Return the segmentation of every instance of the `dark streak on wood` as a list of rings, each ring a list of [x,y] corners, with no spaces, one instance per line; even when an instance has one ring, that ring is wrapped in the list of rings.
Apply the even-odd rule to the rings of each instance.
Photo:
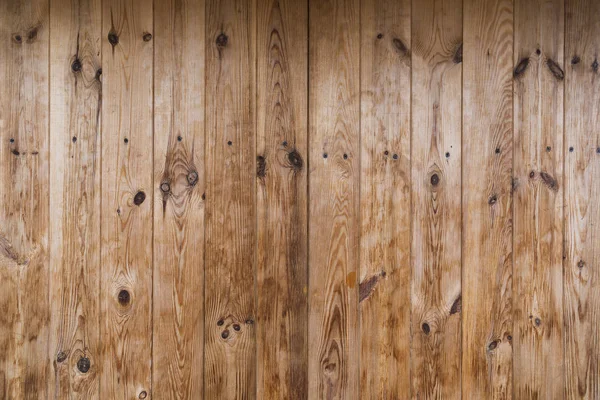
[[[385,277],[386,275],[385,271],[381,271],[380,273],[372,276],[365,281],[364,281],[359,284],[359,303],[363,301],[369,297],[374,290],[375,287],[378,283],[380,279]]]
[[[544,184],[551,190],[555,192],[557,192],[559,187],[559,185],[555,178],[546,172],[542,171],[541,170],[540,175],[540,176]]]
[[[594,73],[598,73],[599,65],[597,58],[595,58],[591,66]]]
[[[555,61],[551,59],[547,59],[546,64],[551,72],[554,76],[556,79],[561,81],[564,80],[565,74],[564,76],[564,72],[562,69]]]
[[[265,178],[266,174],[266,160],[264,156],[257,156],[257,177],[261,179],[261,180]]]
[[[460,313],[462,310],[462,297],[460,294],[458,297],[452,305],[450,311],[450,315],[457,314],[455,313]]]
[[[452,61],[456,64],[462,63],[463,59],[463,43],[460,43],[460,44],[458,47],[455,51],[453,56]]]
[[[529,58],[523,58],[518,64],[514,70],[513,75],[516,78],[520,77],[524,73],[527,68],[529,64]]]
[[[394,47],[397,51],[402,57],[408,56],[409,51],[405,44],[399,39],[397,38],[393,38],[392,42],[393,42]]]

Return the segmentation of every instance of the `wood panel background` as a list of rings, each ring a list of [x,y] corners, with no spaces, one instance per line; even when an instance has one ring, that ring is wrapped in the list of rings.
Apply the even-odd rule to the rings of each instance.
[[[538,399],[599,399],[600,391],[600,2],[587,0],[0,0],[0,399]]]

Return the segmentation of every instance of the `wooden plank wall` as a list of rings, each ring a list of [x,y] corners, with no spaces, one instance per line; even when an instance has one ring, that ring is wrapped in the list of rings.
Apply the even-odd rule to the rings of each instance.
[[[375,399],[600,398],[600,206],[600,2],[589,0],[0,0],[0,399]]]

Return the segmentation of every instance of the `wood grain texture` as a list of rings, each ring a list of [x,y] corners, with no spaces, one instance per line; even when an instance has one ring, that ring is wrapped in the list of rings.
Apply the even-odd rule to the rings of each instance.
[[[100,307],[99,303],[100,271],[100,154],[102,91],[101,75],[97,72],[101,69],[101,2],[96,0],[84,1],[62,0],[52,2],[50,11],[51,31],[50,86],[51,90],[50,111],[50,168],[52,172],[50,198],[51,217],[50,222],[50,304],[51,308],[49,357],[52,368],[49,378],[49,397],[60,399],[97,399],[99,395],[100,348],[99,325]],[[77,366],[82,359],[91,361],[89,370],[83,372]]]
[[[513,135],[512,128],[512,64],[513,32],[513,5],[511,0],[465,0],[464,5],[463,89],[463,133],[462,152],[463,156],[462,201],[463,216],[462,323],[462,395],[467,398],[510,398],[512,394],[512,200]]]
[[[598,127],[600,120],[600,81],[598,57],[600,53],[600,3],[592,0],[567,0],[565,4],[565,152],[565,258],[564,265],[565,381],[567,398],[595,399],[600,397],[600,329],[598,322],[600,315],[600,274],[598,268],[600,264],[600,208],[597,203],[600,192],[600,134]]]
[[[153,396],[157,399],[197,399],[203,394],[204,266],[204,115],[204,42],[205,0],[154,1],[154,30],[152,38],[146,35],[146,40],[154,42],[154,187],[152,192],[154,200],[153,354]],[[166,184],[170,187],[168,191],[162,191]]]
[[[153,144],[152,114],[153,110],[153,41],[144,41],[144,35],[153,31],[153,13],[151,4],[143,0],[126,1],[116,0],[103,0],[102,59],[103,102],[102,107],[102,152],[101,277],[101,310],[102,362],[100,398],[125,399],[151,397],[152,271],[152,240]]]
[[[359,217],[360,163],[359,133],[360,127],[360,65],[359,2],[355,0],[310,0],[309,33],[310,37],[309,54],[309,164],[309,249],[310,275],[309,282],[309,398],[336,399],[358,399],[359,378],[358,275],[360,222]]]
[[[450,0],[414,0],[412,10],[413,15],[412,60],[412,140],[411,163],[412,201],[412,267],[411,302],[412,306],[411,331],[412,398],[418,398],[461,399],[461,243],[455,239],[461,235],[461,160],[462,12],[462,1]]]
[[[410,395],[410,307],[405,307],[410,301],[410,139],[411,7],[410,1],[361,1],[361,80],[360,207],[360,271],[359,275],[360,355],[360,398],[393,398],[401,393]],[[315,198],[315,202],[323,200]]]
[[[514,398],[561,398],[564,392],[563,361],[562,255],[563,251],[563,165],[564,8],[562,0],[545,0],[527,1],[517,0],[515,4],[515,21],[513,65],[515,69],[523,60],[528,60],[527,68],[514,77],[514,176],[513,180],[514,218],[513,316]]]
[[[47,1],[4,1],[0,3],[0,242],[0,399],[29,399],[46,398],[49,373],[48,350],[49,320],[48,290],[49,260],[48,240],[49,222],[49,166],[48,143],[49,115],[49,10]]]
[[[247,399],[256,397],[255,276],[256,250],[256,192],[255,79],[255,2],[238,0],[207,0],[206,51],[206,188],[205,293],[205,398]]]
[[[257,186],[257,305],[257,399],[308,398],[308,328],[307,190],[307,133],[308,1],[288,0],[260,0],[257,4]]]

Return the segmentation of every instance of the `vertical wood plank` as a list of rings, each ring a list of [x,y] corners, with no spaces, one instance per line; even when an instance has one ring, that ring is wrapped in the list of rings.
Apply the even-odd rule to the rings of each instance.
[[[358,0],[311,0],[309,14],[309,53],[309,161],[309,266],[309,398],[354,399],[359,397],[358,287],[359,237],[360,120],[360,28],[360,6]]]
[[[48,292],[49,259],[48,242],[49,167],[48,152],[49,103],[49,54],[49,6],[46,0],[0,1],[0,157],[0,311],[0,398],[21,399],[46,398],[49,373],[48,351],[49,317]]]
[[[206,219],[205,264],[205,398],[254,398],[256,393],[256,344],[254,296],[256,243],[256,176],[255,162],[256,154],[255,119],[255,2],[238,0],[207,0],[206,50]]]
[[[461,242],[456,238],[461,236],[461,148],[462,38],[462,0],[414,0],[413,4],[412,101],[412,153],[411,158],[412,206],[412,319],[411,363],[412,367],[412,398],[441,398],[448,399],[461,397]]]
[[[514,398],[561,398],[564,392],[563,365],[562,255],[563,247],[563,93],[564,5],[562,0],[516,0],[515,5],[514,62],[514,174],[513,185],[514,207],[514,295],[513,299],[514,313],[513,347],[514,351]]]
[[[153,136],[152,116],[153,110],[153,41],[144,41],[144,36],[152,33],[153,23],[152,5],[143,0],[126,1],[118,0],[103,0],[102,61],[103,65],[102,150],[102,199],[101,228],[102,241],[101,256],[102,279],[101,284],[101,333],[103,340],[103,362],[101,376],[100,398],[123,399],[151,397],[152,271],[152,246]]]
[[[566,70],[565,93],[565,258],[564,266],[565,350],[566,398],[596,399],[600,397],[600,328],[598,322],[600,315],[600,218],[598,199],[600,195],[600,133],[598,129],[600,122],[600,77],[599,73],[600,35],[600,3],[593,0],[567,0],[565,4],[565,66]]]
[[[512,212],[512,169],[513,165],[512,94],[513,0],[464,0],[463,88],[463,135],[462,152],[463,158],[462,199],[463,220],[462,325],[462,393],[466,398],[508,398],[512,396]]]
[[[50,152],[51,179],[50,208],[52,212],[50,220],[50,263],[51,269],[50,291],[51,323],[49,355],[53,368],[49,383],[49,393],[53,398],[96,399],[99,394],[100,339],[99,335],[100,235],[100,117],[102,101],[101,64],[101,3],[97,0],[79,1],[64,0],[51,2],[50,69],[51,73]]]
[[[361,2],[361,113],[360,210],[361,214],[360,239],[359,309],[360,315],[360,393],[362,398],[386,398],[402,393],[408,396],[410,392],[410,306],[410,244],[410,141],[411,5],[409,0],[395,1],[375,0]]]
[[[154,2],[154,37],[146,36],[146,41],[154,40],[154,187],[153,191],[154,201],[153,350],[153,396],[158,399],[193,399],[201,397],[203,392],[204,254],[204,88],[205,0],[169,0]]]
[[[257,5],[257,226],[258,247],[257,294],[257,399],[308,398],[307,331],[308,317],[307,201],[307,135],[308,1],[288,0],[260,0]]]

